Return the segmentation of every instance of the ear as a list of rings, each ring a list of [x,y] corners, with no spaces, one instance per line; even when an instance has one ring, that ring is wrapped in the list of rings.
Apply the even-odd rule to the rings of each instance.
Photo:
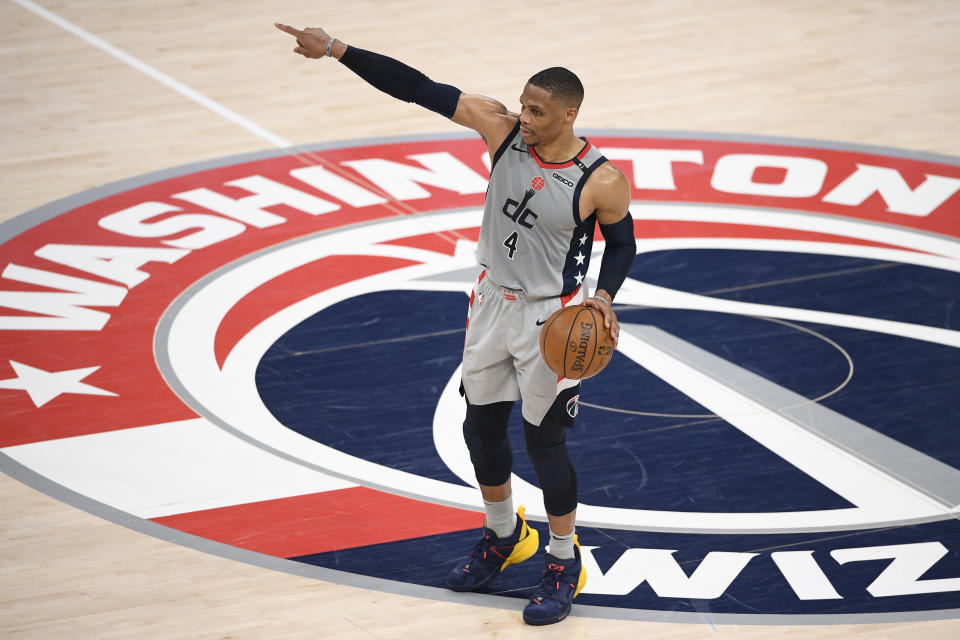
[[[565,123],[572,123],[576,118],[578,114],[578,108],[574,107],[569,107],[564,110],[564,114],[563,118]]]

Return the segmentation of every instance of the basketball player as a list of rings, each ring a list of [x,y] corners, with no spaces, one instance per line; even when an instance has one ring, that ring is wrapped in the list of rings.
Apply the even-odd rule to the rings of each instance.
[[[539,353],[539,326],[556,310],[567,304],[583,303],[600,311],[615,343],[620,329],[611,304],[637,253],[629,208],[630,190],[626,178],[585,139],[574,136],[573,125],[583,98],[583,87],[575,74],[556,66],[533,75],[522,90],[519,115],[493,99],[464,93],[450,85],[440,84],[396,60],[343,43],[319,28],[297,29],[277,23],[276,27],[298,39],[294,52],[309,58],[333,57],[371,85],[396,98],[421,105],[481,134],[493,164],[476,255],[483,268],[471,294],[463,361],[462,388],[468,406],[463,431],[487,512],[481,541],[447,576],[447,587],[457,591],[479,590],[509,565],[529,559],[539,548],[538,533],[524,520],[524,508],[514,509],[511,491],[512,454],[507,435],[507,421],[516,400],[521,400],[526,447],[540,484],[549,521],[550,537],[544,575],[523,613],[525,622],[539,626],[564,620],[586,579],[574,530],[577,501],[577,476],[567,454],[565,430],[573,424],[579,391],[578,381],[560,379],[548,368]],[[586,298],[583,285],[597,222],[606,241],[596,291]]]

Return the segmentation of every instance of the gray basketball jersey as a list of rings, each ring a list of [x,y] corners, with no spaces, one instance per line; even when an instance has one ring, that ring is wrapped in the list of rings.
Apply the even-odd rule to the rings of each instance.
[[[501,286],[522,291],[533,297],[550,297],[570,294],[580,286],[586,274],[589,263],[596,221],[594,214],[581,223],[579,213],[580,195],[589,175],[607,159],[584,138],[585,147],[575,158],[563,163],[547,163],[537,156],[535,148],[526,146],[519,134],[519,121],[494,156],[477,251],[478,261],[486,268],[488,277]]]

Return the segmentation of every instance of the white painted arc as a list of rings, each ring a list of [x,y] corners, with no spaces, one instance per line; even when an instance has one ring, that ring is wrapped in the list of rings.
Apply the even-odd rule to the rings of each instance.
[[[911,229],[861,221],[853,218],[793,211],[788,211],[725,206],[713,206],[678,204],[657,204],[635,200],[630,206],[634,220],[687,221],[771,227],[837,235],[863,239],[912,249],[960,260],[960,243],[956,239]]]
[[[54,480],[103,502],[143,517],[153,517],[311,492],[335,486],[353,486],[347,482],[271,455],[228,435],[203,421],[179,424],[161,425],[53,441],[9,449],[5,452]],[[442,456],[467,482],[471,482],[472,472],[460,432],[463,402],[456,392],[457,373],[451,378],[435,416],[434,433]],[[469,250],[447,263],[437,263],[435,257],[419,250],[388,246],[369,250],[373,255],[388,255],[416,260],[432,259],[435,264],[419,269],[423,274],[469,264]],[[636,521],[663,527],[697,526],[688,514],[659,514],[655,512],[638,512]],[[97,458],[93,451],[115,450],[119,447],[128,452],[118,460],[140,461],[146,451],[151,453],[153,465],[137,464],[141,471],[116,468],[117,461],[109,462]],[[170,443],[187,437],[199,439],[194,450],[203,460],[194,460],[180,451],[173,457],[156,457],[156,451],[172,451],[170,445],[161,443],[171,434]],[[520,478],[514,479],[517,498],[529,506],[532,515],[541,512],[539,490]],[[697,517],[701,525],[751,527],[763,522],[764,514],[744,514],[738,521],[716,522],[717,514],[703,514]],[[269,473],[239,474],[236,464],[225,470],[209,452],[224,451],[226,446],[231,451],[230,460],[248,470],[270,468]],[[596,519],[612,515],[607,509],[583,505],[580,515]],[[284,272],[288,265],[282,259],[265,277]],[[811,512],[805,515],[822,523],[824,514]],[[444,289],[466,290],[461,284],[446,283]],[[260,478],[253,487],[243,484],[242,479]],[[227,310],[232,303],[229,296],[221,302]],[[265,486],[261,480],[269,476],[273,481]],[[184,482],[171,482],[170,477],[182,478]],[[112,440],[104,450],[103,438]],[[208,470],[198,477],[196,469]],[[468,215],[454,222],[465,223]],[[126,482],[118,483],[116,477],[124,477]],[[315,482],[308,477],[327,478]],[[856,516],[861,519],[868,514],[861,512]],[[259,462],[247,463],[251,456]],[[412,285],[421,289],[423,282]],[[452,456],[447,452],[461,449]]]
[[[960,348],[960,331],[874,318],[790,307],[743,302],[688,293],[641,282],[628,278],[617,295],[617,303],[629,305],[641,305],[647,307],[698,310],[758,317],[768,317],[803,322],[809,322],[868,331],[903,337]]]
[[[301,321],[334,303],[369,292],[397,288],[467,291],[470,283],[444,280],[443,273],[468,272],[474,264],[464,242],[455,256],[377,243],[410,235],[404,220],[393,220],[307,238],[255,256],[193,290],[173,317],[165,343],[157,344],[169,357],[175,384],[210,417],[295,463],[307,465],[353,481],[440,503],[476,510],[478,501],[475,488],[430,479],[361,460],[294,432],[277,422],[259,399],[254,378],[255,365],[278,338]],[[341,285],[305,299],[274,314],[243,337],[229,354],[222,370],[217,366],[212,343],[222,316],[250,291],[280,274],[324,256],[346,253],[353,255],[387,255],[425,261],[418,265]],[[890,522],[890,517],[941,518],[943,507],[922,509],[906,502],[896,512],[880,507],[777,513],[698,513],[631,510],[582,504],[579,515],[583,525],[669,530],[700,531],[802,530],[875,526]],[[842,225],[848,233],[894,232],[903,245],[923,249],[929,235],[810,214],[820,231],[835,232],[831,225]],[[452,398],[442,397],[434,422],[463,447],[458,428],[463,419],[463,403],[454,388]],[[472,210],[421,217],[436,231],[470,227],[479,224],[479,211]],[[775,226],[775,221],[797,225],[804,216],[797,214],[787,220],[769,211],[750,211],[751,223]],[[533,518],[544,518],[537,490],[522,498]],[[898,251],[904,262],[946,259],[910,251]],[[461,479],[473,476],[462,455],[450,465]],[[743,240],[751,248],[782,248],[778,241]],[[805,250],[817,254],[818,242],[793,242],[788,250]],[[846,246],[848,256],[877,251],[877,247]],[[719,246],[733,247],[736,239],[714,239]],[[658,246],[677,248],[677,239],[667,239]],[[644,249],[657,250],[656,241],[647,241]],[[720,208],[704,207],[711,216]],[[430,283],[423,282],[433,274],[440,276]],[[518,481],[521,493],[529,490]]]

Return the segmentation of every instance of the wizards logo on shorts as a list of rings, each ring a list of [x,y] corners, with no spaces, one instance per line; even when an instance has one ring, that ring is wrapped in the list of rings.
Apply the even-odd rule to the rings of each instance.
[[[33,211],[0,226],[3,251],[0,314],[3,469],[41,489],[107,518],[176,542],[296,574],[433,598],[448,598],[443,576],[476,542],[481,521],[478,491],[460,429],[465,405],[457,392],[467,301],[477,270],[473,258],[490,164],[479,138],[445,136],[380,143],[316,146],[303,153],[271,152],[172,170],[93,190]],[[615,304],[622,327],[618,351],[606,371],[583,384],[568,443],[580,482],[579,533],[589,579],[574,612],[614,617],[720,623],[860,622],[960,617],[960,160],[950,157],[792,140],[661,133],[599,132],[590,138],[631,180],[638,256]],[[471,603],[521,607],[543,569],[538,557],[509,570]],[[545,513],[514,410],[515,499],[545,536]],[[594,282],[604,244],[597,235],[587,283]]]

